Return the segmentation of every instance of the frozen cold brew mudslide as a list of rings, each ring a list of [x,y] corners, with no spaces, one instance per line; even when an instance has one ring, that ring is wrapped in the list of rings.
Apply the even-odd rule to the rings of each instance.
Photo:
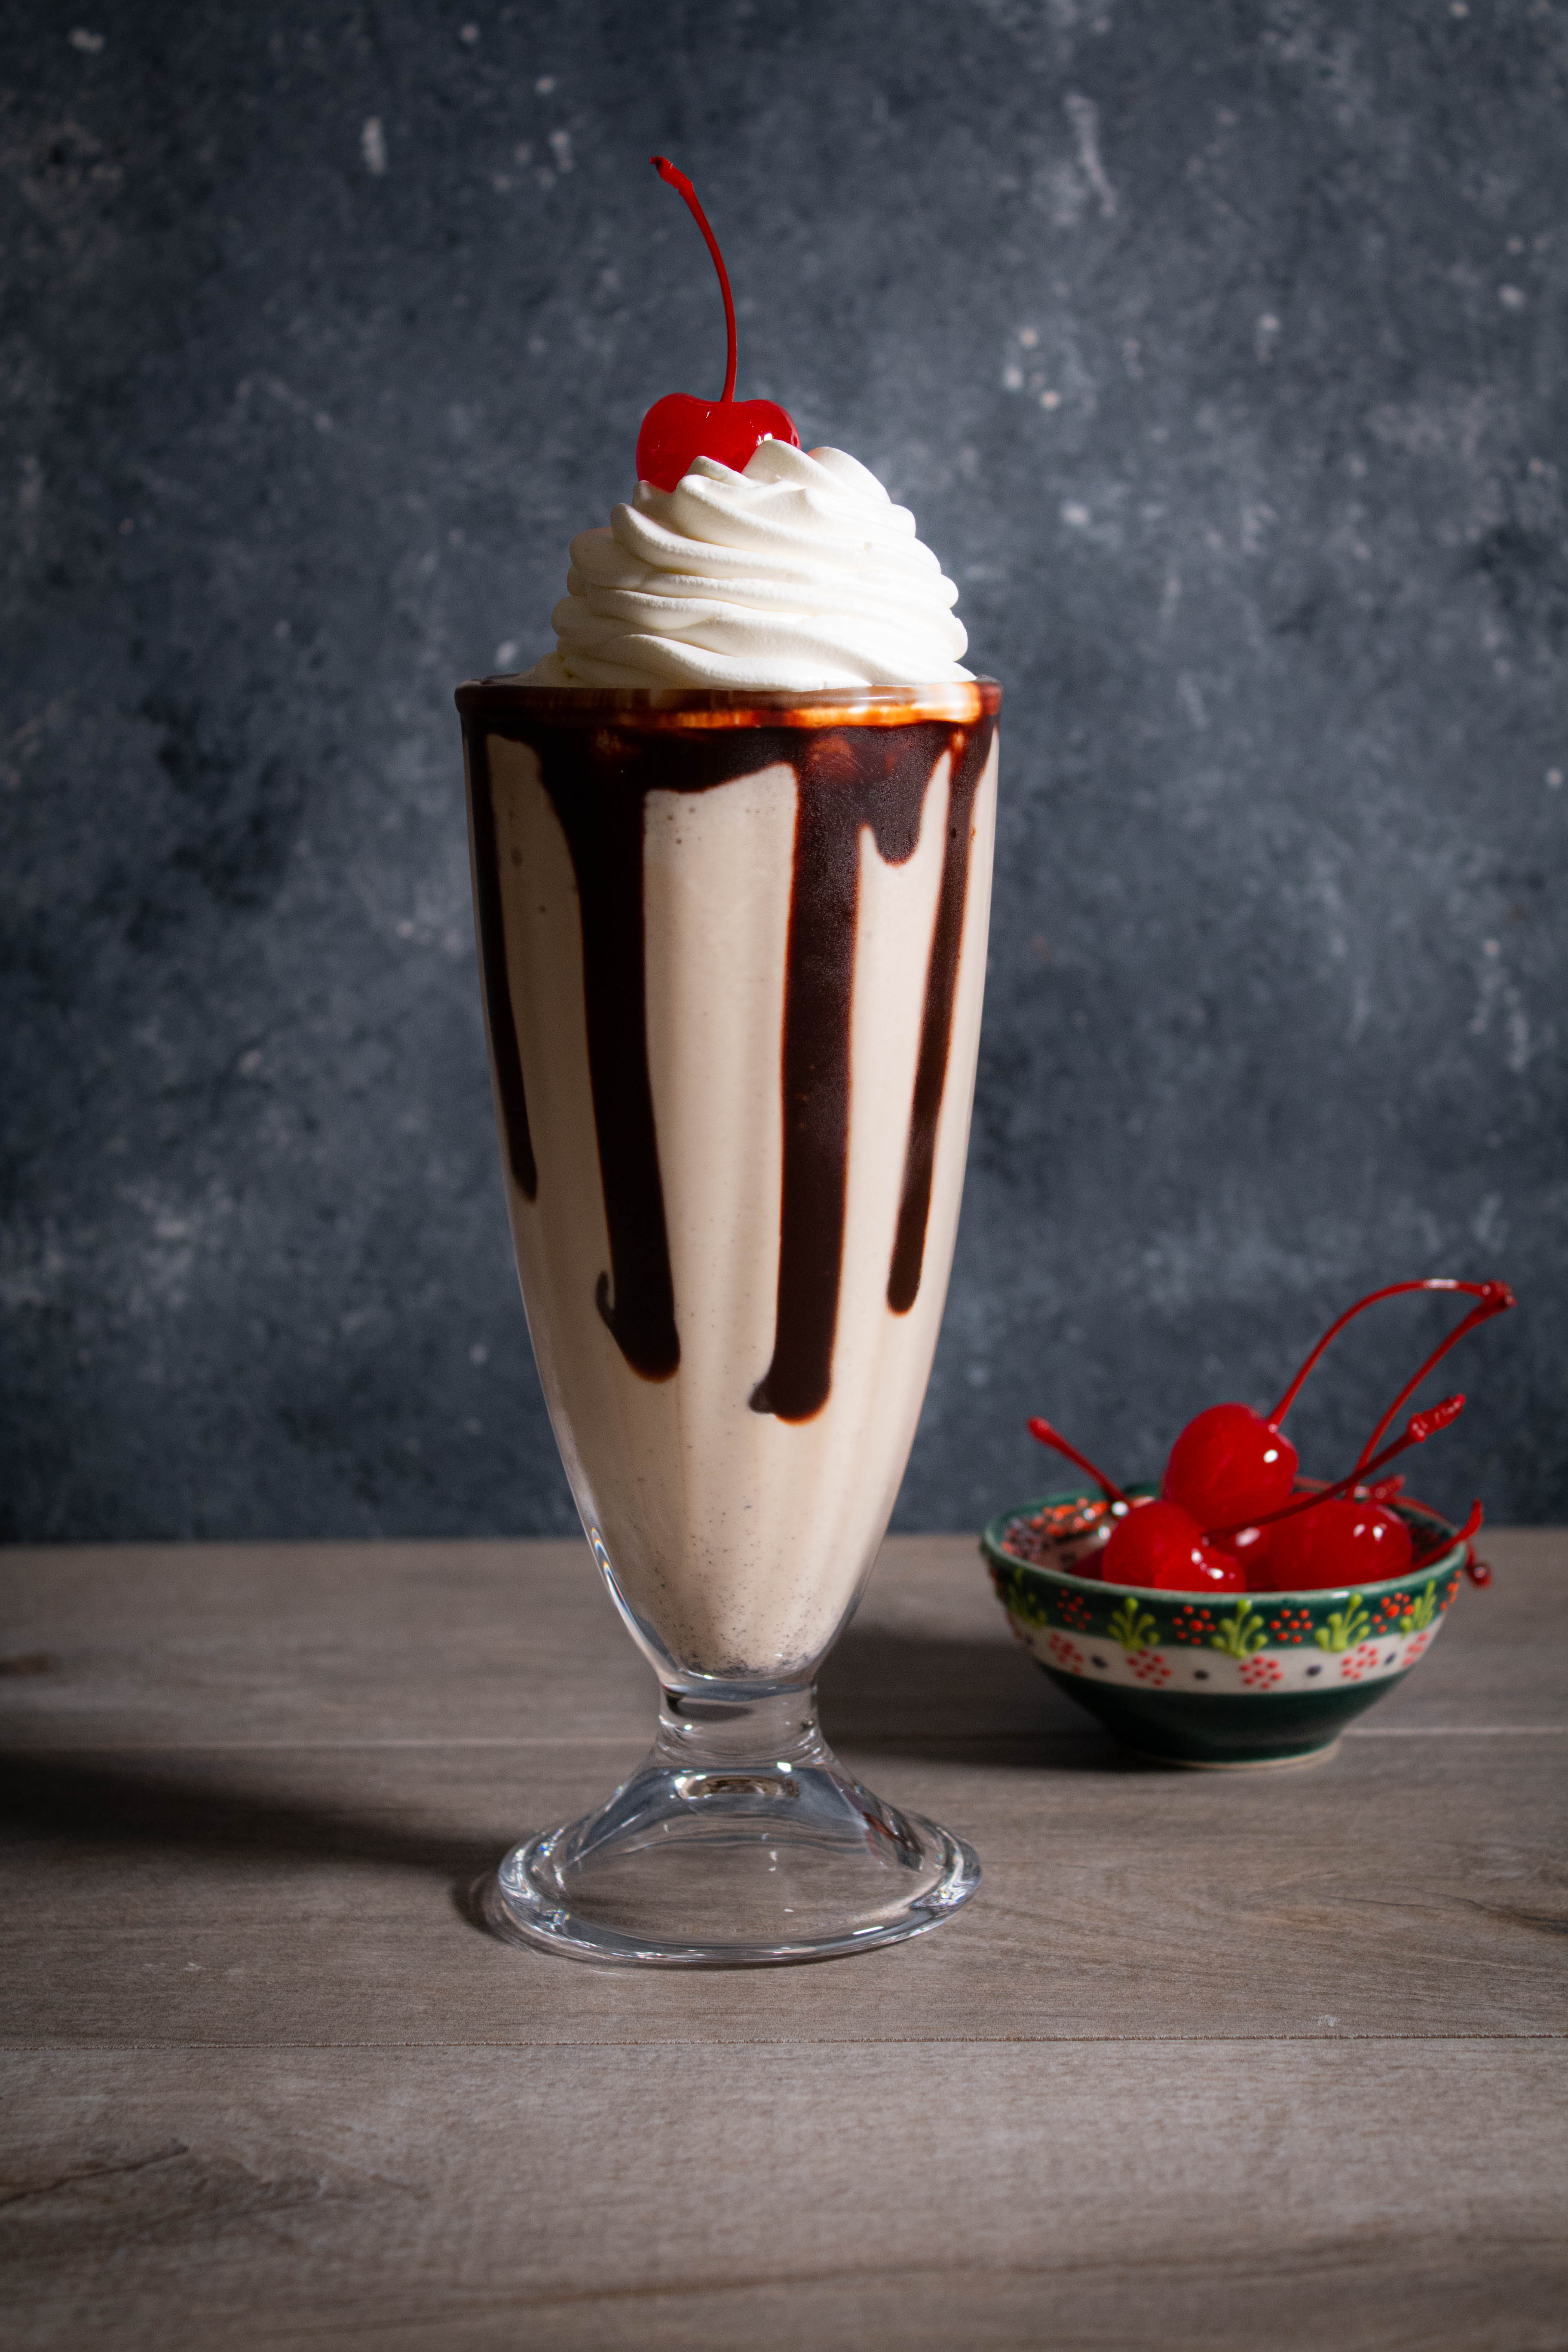
[[[813,1676],[862,1590],[902,1475],[931,1367],[958,1219],[980,1022],[994,807],[997,688],[965,672],[952,588],[875,478],[841,453],[763,439],[742,471],[699,455],[670,490],[645,480],[608,528],[577,539],[554,652],[529,675],[462,687],[478,931],[494,1090],[517,1263],[552,1421],[595,1556],[664,1690],[658,1738],[643,1769],[597,1812],[515,1850],[488,1898],[497,1927],[584,1957],[682,1964],[778,1960],[859,1948],[931,1927],[973,1891],[979,1867],[961,1842],[858,1789],[826,1748],[816,1723]]]

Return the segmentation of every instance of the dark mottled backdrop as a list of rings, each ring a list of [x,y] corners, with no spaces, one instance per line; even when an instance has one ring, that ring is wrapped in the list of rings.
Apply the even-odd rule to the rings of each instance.
[[[1268,1401],[1323,1318],[1365,1286],[1418,1271],[1505,1272],[1526,1305],[1471,1349],[1472,1413],[1420,1475],[1436,1500],[1566,1517],[1563,897],[1568,5],[1549,0],[622,0],[361,5],[14,0],[0,35],[6,651],[4,721],[5,1533],[24,1538],[558,1529],[571,1523],[509,1262],[473,963],[453,683],[542,650],[569,537],[627,492],[640,413],[661,392],[717,386],[720,308],[700,244],[645,158],[669,149],[705,193],[742,289],[742,383],[877,468],[959,582],[975,661],[1005,681],[1005,803],[985,1046],[959,1265],[900,1523],[964,1525],[1049,1476],[1020,1424],[1043,1408],[1128,1474],[1152,1465],[1180,1419],[1217,1394]],[[1439,1312],[1388,1308],[1300,1415],[1310,1460],[1338,1463]]]

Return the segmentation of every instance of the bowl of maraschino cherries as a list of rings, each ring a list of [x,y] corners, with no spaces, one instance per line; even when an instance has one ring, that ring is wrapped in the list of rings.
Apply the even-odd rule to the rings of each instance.
[[[1346,1724],[1397,1684],[1431,1645],[1465,1576],[1483,1586],[1491,1577],[1472,1549],[1483,1517],[1479,1501],[1460,1527],[1409,1496],[1392,1462],[1453,1423],[1465,1405],[1458,1393],[1401,1419],[1423,1381],[1464,1335],[1516,1303],[1507,1284],[1431,1278],[1393,1285],[1355,1302],[1321,1336],[1270,1412],[1227,1402],[1201,1412],[1176,1437],[1159,1484],[1115,1484],[1045,1420],[1031,1420],[1030,1433],[1093,1483],[1052,1493],[997,1517],[985,1530],[981,1546],[1014,1632],[1046,1674],[1129,1747],[1163,1762],[1196,1769],[1232,1769],[1306,1763],[1331,1753]],[[1388,1405],[1349,1469],[1329,1481],[1306,1476],[1282,1425],[1330,1343],[1365,1308],[1414,1290],[1454,1293],[1474,1303]]]

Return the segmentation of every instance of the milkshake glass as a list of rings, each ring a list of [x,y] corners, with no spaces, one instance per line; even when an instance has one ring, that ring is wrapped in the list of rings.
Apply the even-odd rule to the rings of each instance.
[[[823,1742],[813,1678],[862,1591],[900,1483],[931,1368],[956,1231],[980,1027],[994,814],[998,688],[991,680],[826,691],[552,687],[491,678],[461,687],[478,937],[492,1079],[517,1265],[546,1402],[589,1543],[621,1616],[660,1681],[659,1731],[646,1764],[600,1810],[516,1848],[489,1888],[486,1915],[501,1932],[584,1958],[672,1965],[763,1963],[846,1952],[921,1933],[968,1898],[980,1874],[962,1840],[859,1789]]]

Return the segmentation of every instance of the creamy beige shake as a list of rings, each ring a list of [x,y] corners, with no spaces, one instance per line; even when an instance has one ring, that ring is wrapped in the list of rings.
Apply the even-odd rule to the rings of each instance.
[[[994,812],[996,687],[968,677],[952,586],[875,478],[843,455],[763,444],[743,476],[704,458],[672,494],[642,487],[609,529],[577,540],[554,653],[528,677],[462,688],[485,1002],[512,1228],[532,1339],[558,1440],[589,1535],[657,1662],[691,1675],[774,1681],[810,1672],[857,1597],[886,1526],[912,1439],[938,1332],[958,1216],[980,1022]]]

